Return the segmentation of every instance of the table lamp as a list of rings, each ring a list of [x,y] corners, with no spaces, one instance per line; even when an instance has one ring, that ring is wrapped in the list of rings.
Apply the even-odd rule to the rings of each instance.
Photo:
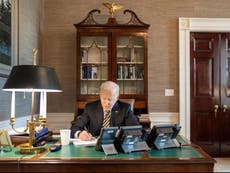
[[[31,65],[18,65],[13,67],[7,80],[3,88],[4,91],[12,91],[11,115],[10,119],[10,123],[13,129],[16,131],[14,127],[15,121],[15,117],[14,113],[15,107],[15,92],[32,92],[31,109],[31,121],[27,120],[26,127],[24,131],[25,133],[29,128],[29,143],[22,144],[18,147],[22,153],[31,153],[35,151],[40,151],[42,148],[42,146],[34,147],[33,144],[35,140],[35,136],[37,123],[35,122],[34,111],[34,92],[40,92],[41,99],[40,104],[40,113],[41,111],[41,107],[46,107],[46,92],[61,92],[61,88],[54,68],[49,67],[45,66]],[[46,115],[40,115],[39,120],[40,124],[44,129],[46,122]],[[46,111],[43,110],[42,114],[46,114]]]

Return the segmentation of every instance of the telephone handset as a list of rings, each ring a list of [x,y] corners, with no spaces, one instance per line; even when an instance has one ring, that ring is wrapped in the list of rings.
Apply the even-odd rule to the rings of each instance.
[[[175,124],[173,128],[174,134],[173,132],[172,138],[176,138],[181,129],[181,126],[179,124]]]

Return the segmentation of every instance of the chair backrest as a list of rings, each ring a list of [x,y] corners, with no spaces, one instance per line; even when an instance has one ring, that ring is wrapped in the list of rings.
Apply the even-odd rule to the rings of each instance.
[[[131,109],[133,112],[134,108],[135,99],[120,99],[118,100],[122,101],[131,105]]]

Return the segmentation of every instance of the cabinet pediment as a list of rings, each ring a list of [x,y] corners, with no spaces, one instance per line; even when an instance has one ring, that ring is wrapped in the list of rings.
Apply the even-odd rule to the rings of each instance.
[[[130,15],[130,19],[125,23],[118,23],[115,17],[110,17],[108,18],[106,23],[101,23],[96,21],[94,16],[95,16],[96,13],[100,14],[102,12],[98,9],[94,9],[90,11],[87,16],[82,22],[75,24],[74,23],[75,27],[86,26],[90,26],[107,27],[130,27],[134,26],[139,27],[149,27],[149,24],[147,24],[141,21],[135,13],[131,10],[127,9],[123,11],[124,14],[128,14]]]

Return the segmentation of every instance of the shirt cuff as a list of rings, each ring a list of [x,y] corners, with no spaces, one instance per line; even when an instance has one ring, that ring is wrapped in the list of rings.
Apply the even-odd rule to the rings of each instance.
[[[76,131],[74,137],[77,138],[78,138],[81,131]]]

